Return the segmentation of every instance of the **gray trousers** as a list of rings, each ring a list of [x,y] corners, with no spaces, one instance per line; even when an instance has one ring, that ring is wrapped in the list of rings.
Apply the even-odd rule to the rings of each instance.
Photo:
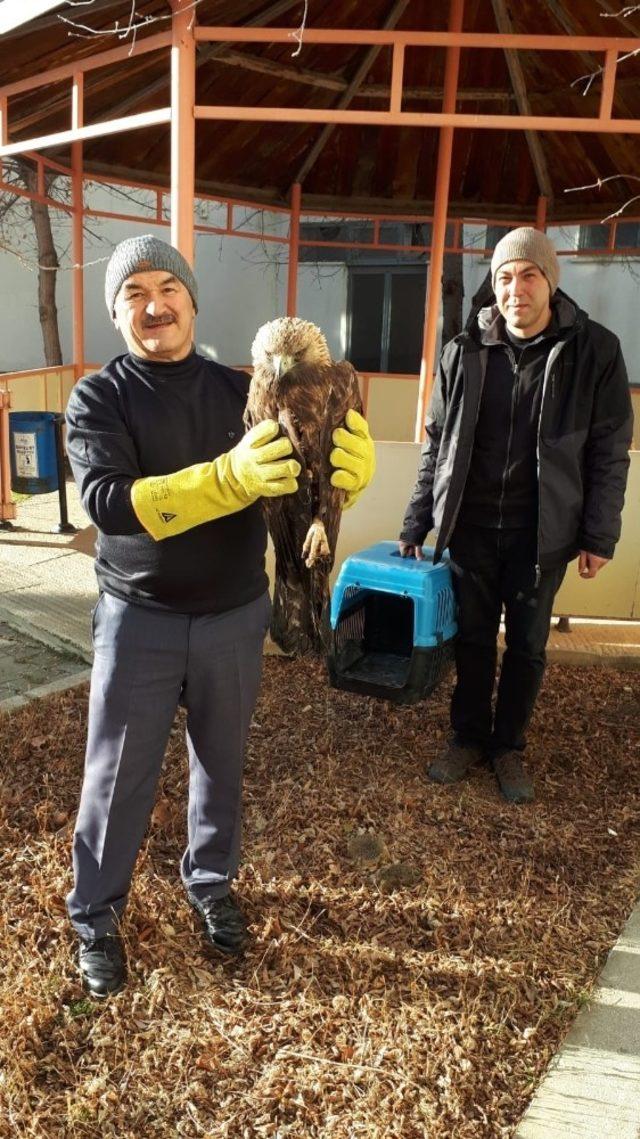
[[[187,709],[186,737],[189,761],[188,842],[180,867],[185,888],[197,896],[224,896],[238,869],[241,825],[242,771],[248,730],[260,684],[263,641],[271,617],[268,593],[247,605],[220,615],[189,616],[132,604],[103,593],[93,614],[94,657],[92,672],[85,771],[73,844],[74,887],[66,901],[71,922],[82,938],[100,937],[114,930],[125,905],[135,862],[150,816],[167,742],[179,702]]]

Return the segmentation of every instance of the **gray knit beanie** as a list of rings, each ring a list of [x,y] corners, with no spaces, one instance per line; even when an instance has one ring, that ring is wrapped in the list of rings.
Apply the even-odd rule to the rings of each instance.
[[[117,245],[112,254],[107,266],[105,278],[105,299],[110,315],[114,316],[114,307],[116,298],[125,280],[135,272],[158,271],[165,271],[181,281],[190,294],[196,310],[198,297],[197,284],[193,273],[187,261],[177,249],[150,234],[146,234],[124,240]]]
[[[520,227],[509,232],[497,243],[491,261],[491,277],[494,288],[496,275],[500,267],[505,263],[520,260],[532,262],[539,268],[548,281],[552,296],[559,284],[560,270],[559,261],[553,244],[543,231],[530,227]]]

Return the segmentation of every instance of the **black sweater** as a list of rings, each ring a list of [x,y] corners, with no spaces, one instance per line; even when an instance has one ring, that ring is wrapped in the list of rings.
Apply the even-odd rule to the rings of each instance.
[[[67,411],[67,450],[84,507],[99,531],[96,566],[99,588],[133,603],[184,613],[221,613],[255,600],[268,588],[265,570],[266,529],[260,503],[157,543],[144,531],[130,503],[131,484],[140,477],[171,473],[194,464],[209,461],[234,447],[244,433],[243,416],[249,383],[247,375],[219,365],[194,353],[177,363],[155,363],[128,354],[115,358],[99,373],[84,378],[73,389]]]

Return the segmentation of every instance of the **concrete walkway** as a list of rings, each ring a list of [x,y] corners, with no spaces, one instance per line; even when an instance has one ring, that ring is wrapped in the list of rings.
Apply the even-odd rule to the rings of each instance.
[[[512,1139],[640,1139],[640,909],[638,905],[610,955],[588,1006],[583,1009],[545,1077]],[[20,505],[14,530],[0,531],[0,621],[37,639],[91,662],[90,615],[97,593],[92,554],[93,540],[73,486],[68,484],[69,519],[83,530],[73,538],[50,532],[58,519],[58,495],[37,496]],[[640,622],[571,622],[571,633],[553,627],[547,652],[551,662],[640,669]],[[18,696],[11,705],[23,702]],[[64,679],[53,682],[58,688]]]
[[[551,1064],[513,1138],[516,1139],[640,1139],[640,906],[637,906],[618,941],[611,952],[588,1004],[579,1014],[561,1049]]]

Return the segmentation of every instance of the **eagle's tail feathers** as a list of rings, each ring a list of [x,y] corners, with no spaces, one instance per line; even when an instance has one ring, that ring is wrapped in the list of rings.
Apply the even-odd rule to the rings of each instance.
[[[326,619],[329,595],[328,586],[328,570],[318,567],[305,573],[305,579],[294,575],[282,576],[276,573],[270,633],[273,640],[285,653],[296,656],[311,653],[322,654],[327,651]]]

